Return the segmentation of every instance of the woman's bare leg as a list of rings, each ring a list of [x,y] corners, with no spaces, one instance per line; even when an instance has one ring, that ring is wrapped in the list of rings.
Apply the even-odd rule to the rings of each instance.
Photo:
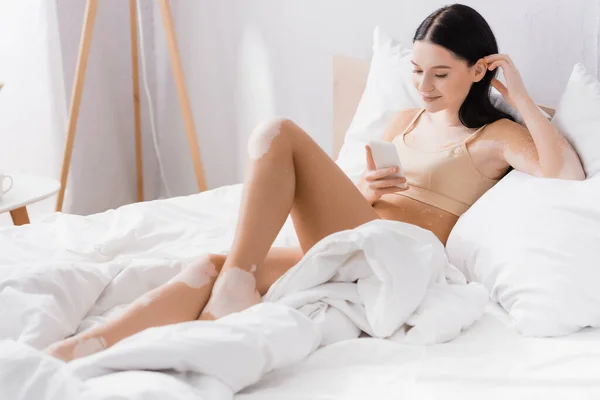
[[[123,339],[147,328],[192,320],[196,319],[207,303],[217,275],[227,263],[243,271],[251,271],[252,284],[250,300],[257,303],[260,295],[264,295],[272,283],[298,262],[304,253],[322,238],[334,232],[355,227],[376,218],[376,214],[351,182],[336,165],[307,134],[289,120],[275,120],[257,130],[251,145],[269,144],[267,153],[253,161],[246,181],[234,243],[231,253],[227,255],[210,255],[189,266],[172,280],[148,293],[130,305],[124,313],[102,325],[52,345],[46,351],[58,358],[69,360],[91,354],[113,345]],[[269,248],[290,212],[302,248]],[[213,292],[224,299],[226,295],[222,288]],[[214,319],[214,315],[207,312],[202,315],[201,319]],[[270,144],[267,140],[270,134],[274,136]],[[237,283],[227,278],[226,283]],[[242,298],[246,305],[252,304]],[[250,149],[261,151],[260,147]]]
[[[122,314],[102,325],[85,331],[80,334],[56,343],[46,349],[48,353],[63,360],[67,361],[94,353],[109,347],[123,339],[147,328],[197,319],[208,299],[217,275],[224,263],[226,257],[222,255],[207,255],[190,264],[180,273],[168,282],[142,296],[132,303]]]
[[[252,135],[249,142],[250,163],[244,186],[244,191],[233,244],[215,284],[210,298],[199,319],[214,319],[246,308],[260,301],[256,281],[256,266],[262,263],[290,212],[303,253],[331,233],[354,228],[379,217],[355,186],[343,172],[309,135],[291,121],[283,119],[274,119],[258,127]]]
[[[102,325],[85,331],[75,336],[56,343],[46,349],[47,353],[66,361],[92,354],[110,347],[123,339],[150,327],[160,326],[182,322],[196,320],[207,302],[217,275],[225,261],[226,255],[211,254],[201,257],[168,282],[142,296],[131,304],[122,314]],[[269,252],[264,262],[258,267],[257,280],[259,294],[264,295],[272,283],[299,261],[303,254],[300,248],[282,248],[274,247]]]

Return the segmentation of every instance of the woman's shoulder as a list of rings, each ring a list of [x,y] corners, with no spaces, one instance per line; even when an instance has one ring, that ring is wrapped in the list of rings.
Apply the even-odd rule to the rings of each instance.
[[[408,109],[403,109],[396,112],[394,116],[394,121],[398,122],[396,123],[405,122],[407,126],[411,121],[421,109],[422,108],[406,108]]]
[[[524,133],[529,134],[528,129],[522,125],[510,119],[506,118],[501,118],[491,123],[486,126],[487,136],[492,136],[500,138],[508,138],[516,136],[520,136],[524,134]]]
[[[514,120],[507,118],[501,118],[487,125],[490,127],[494,127],[495,129],[512,130],[527,130],[527,128],[521,124],[514,121]]]
[[[392,141],[394,138],[406,129],[416,115],[421,109],[417,108],[409,108],[397,111],[393,116],[387,128],[384,136],[384,140]]]

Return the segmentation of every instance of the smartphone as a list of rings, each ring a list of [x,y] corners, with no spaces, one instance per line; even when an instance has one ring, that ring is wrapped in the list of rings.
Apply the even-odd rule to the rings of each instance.
[[[397,149],[393,143],[383,140],[375,139],[368,142],[372,153],[374,162],[377,169],[392,167],[398,167],[400,171],[393,176],[400,177],[405,177],[398,153]]]

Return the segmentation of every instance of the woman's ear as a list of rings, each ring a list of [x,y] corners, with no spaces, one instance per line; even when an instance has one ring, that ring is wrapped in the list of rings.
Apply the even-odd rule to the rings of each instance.
[[[487,72],[487,64],[482,60],[484,59],[481,59],[477,61],[477,62],[473,67],[474,74],[473,77],[473,82],[477,82],[481,81]]]

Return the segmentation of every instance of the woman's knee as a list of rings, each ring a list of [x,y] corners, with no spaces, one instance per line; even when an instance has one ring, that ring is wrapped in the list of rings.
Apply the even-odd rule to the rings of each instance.
[[[218,254],[205,254],[193,260],[177,275],[169,282],[171,283],[180,282],[185,284],[191,288],[196,289],[202,288],[206,285],[211,284],[216,278],[220,272],[225,261],[225,256]]]
[[[275,117],[266,120],[256,127],[249,138],[248,143],[248,153],[251,158],[255,160],[260,158],[271,150],[275,141],[278,143],[288,143],[293,134],[302,130],[294,122],[289,119],[282,117]],[[277,146],[280,148],[283,146]]]
[[[226,259],[226,255],[222,254],[208,254],[206,256],[209,262],[212,263],[217,272],[220,272],[224,264]]]
[[[226,255],[222,254],[218,254],[206,253],[196,258],[189,263],[188,268],[206,272],[210,270],[213,270],[219,273],[226,259]]]

